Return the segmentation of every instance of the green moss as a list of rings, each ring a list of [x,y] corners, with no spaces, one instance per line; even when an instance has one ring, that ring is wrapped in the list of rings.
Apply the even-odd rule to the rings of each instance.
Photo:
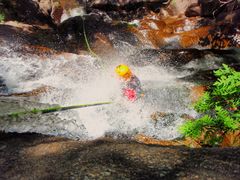
[[[5,14],[2,12],[0,12],[0,23],[4,22],[5,18]]]

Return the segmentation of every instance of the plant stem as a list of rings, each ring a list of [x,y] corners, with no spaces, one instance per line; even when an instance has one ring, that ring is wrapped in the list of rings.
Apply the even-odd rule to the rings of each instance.
[[[81,17],[82,21],[83,31],[84,38],[87,48],[90,53],[91,54],[95,57],[99,59],[99,56],[94,52],[92,50],[89,44],[88,39],[86,34],[85,23],[84,19]]]
[[[63,111],[73,109],[83,108],[87,107],[103,105],[110,104],[113,102],[100,102],[100,103],[84,104],[79,105],[65,106],[56,106],[48,108],[42,109],[34,109],[26,111],[15,112],[8,114],[7,115],[8,116],[16,116],[14,117],[28,114],[43,114],[55,112],[59,111]],[[6,115],[2,115],[2,116],[6,116]]]

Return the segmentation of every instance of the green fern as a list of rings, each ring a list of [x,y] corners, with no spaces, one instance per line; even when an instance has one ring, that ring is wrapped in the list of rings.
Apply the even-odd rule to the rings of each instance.
[[[214,72],[215,76],[219,78],[218,79],[200,99],[195,105],[194,103],[194,109],[201,114],[200,118],[193,121],[189,121],[182,125],[180,129],[184,136],[189,137],[196,139],[200,139],[204,134],[204,140],[200,143],[207,145],[218,145],[223,139],[224,134],[230,131],[235,131],[240,129],[240,109],[239,111],[240,103],[240,72],[238,72],[224,64],[222,68]]]

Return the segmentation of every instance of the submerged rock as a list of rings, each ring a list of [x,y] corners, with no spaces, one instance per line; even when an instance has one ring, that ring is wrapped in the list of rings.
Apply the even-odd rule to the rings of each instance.
[[[195,66],[191,66],[191,68],[200,68],[201,70],[201,61],[203,65],[204,64],[207,58],[207,62],[210,58],[213,64],[214,64],[213,60],[214,61],[220,65],[223,61],[222,60],[219,64],[218,61],[219,60],[223,58],[225,60],[224,63],[230,64],[234,63],[238,63],[237,57],[232,57],[237,54],[237,52],[233,50],[226,51],[210,50],[187,49],[159,49],[161,50],[153,49],[144,49],[136,52],[133,55],[129,56],[129,61],[133,64],[138,66],[153,65],[173,66],[179,68],[182,66],[194,61],[198,62],[200,62],[195,64]],[[190,68],[190,66],[186,66],[186,68]],[[207,67],[211,68],[210,66]],[[216,67],[211,67],[214,68]]]
[[[7,89],[8,91],[6,84],[5,85],[4,81],[0,75],[0,97],[2,93],[3,94],[7,93]]]

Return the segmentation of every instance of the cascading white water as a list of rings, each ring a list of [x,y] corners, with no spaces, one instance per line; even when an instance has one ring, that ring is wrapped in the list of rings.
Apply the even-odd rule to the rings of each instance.
[[[121,96],[120,83],[114,72],[114,67],[124,61],[114,59],[108,62],[101,62],[89,56],[75,55],[71,55],[71,59],[67,59],[62,56],[57,56],[43,59],[38,56],[23,55],[9,50],[5,48],[1,50],[9,53],[1,55],[0,68],[0,75],[7,85],[9,92],[21,92],[30,91],[39,87],[48,86],[52,88],[48,92],[38,97],[38,102],[50,104],[70,105],[109,101],[113,103],[109,105],[72,110],[44,115],[40,117],[27,118],[12,122],[0,121],[0,130],[22,132],[36,132],[46,134],[60,135],[72,138],[85,139],[91,139],[101,137],[105,135],[118,136],[125,135],[129,137],[140,133],[162,139],[171,139],[179,137],[178,126],[184,121],[180,117],[181,113],[194,114],[193,110],[189,109],[188,88],[191,84],[180,82],[176,80],[178,72],[170,71],[163,67],[148,66],[142,67],[137,67],[131,66],[132,70],[140,79],[145,96],[134,103],[128,101]],[[157,122],[153,121],[149,116],[156,111],[172,113],[171,115],[161,119]]]

